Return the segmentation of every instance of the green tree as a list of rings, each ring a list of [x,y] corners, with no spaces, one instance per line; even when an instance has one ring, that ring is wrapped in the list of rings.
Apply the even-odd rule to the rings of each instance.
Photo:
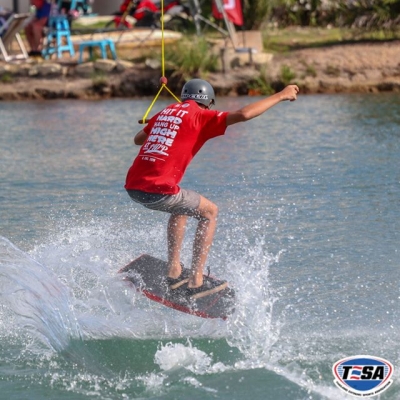
[[[340,0],[339,3],[338,24],[342,25],[369,29],[384,28],[388,28],[390,29],[400,25],[400,0],[359,0],[356,2],[351,2],[344,0]]]
[[[321,10],[321,6],[322,0],[287,0],[287,9],[289,20],[293,24],[303,26],[312,26],[317,25],[318,21],[318,16]]]
[[[400,25],[400,0],[243,0],[243,10],[245,26],[246,29],[262,29],[270,21],[276,22],[280,26],[288,26],[292,25],[305,26],[322,26],[330,23],[339,26],[346,26],[375,29],[378,28],[391,29]]]
[[[250,30],[254,30],[261,29],[266,22],[267,22],[274,7],[278,6],[282,1],[276,0],[243,0],[243,6],[244,28]]]

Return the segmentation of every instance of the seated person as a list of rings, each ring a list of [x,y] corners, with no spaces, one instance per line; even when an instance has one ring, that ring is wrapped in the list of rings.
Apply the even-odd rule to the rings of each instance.
[[[31,5],[36,7],[36,11],[35,16],[31,21],[25,28],[25,34],[31,50],[28,54],[31,56],[41,56],[41,48],[43,32],[44,27],[47,25],[51,9],[51,3],[46,0],[30,0]]]
[[[130,29],[133,28],[133,23],[126,18],[128,15],[132,17],[136,9],[138,1],[140,0],[124,0],[119,9],[120,10],[112,14],[115,15],[114,21],[116,28],[125,27]],[[125,12],[126,14],[124,18],[124,16]]]
[[[155,22],[157,17],[159,17],[159,9],[156,5],[152,0],[141,0],[138,5],[133,15],[137,21],[135,25],[137,27],[150,27],[155,26]]]

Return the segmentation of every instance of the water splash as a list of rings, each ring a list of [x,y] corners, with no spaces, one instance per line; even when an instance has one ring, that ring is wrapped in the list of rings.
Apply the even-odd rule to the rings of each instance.
[[[252,244],[242,235],[243,246],[239,247],[236,240],[218,244],[218,257],[209,259],[214,271],[226,277],[236,289],[238,301],[235,314],[226,323],[218,320],[204,320],[168,309],[152,302],[139,295],[122,281],[116,273],[119,268],[143,251],[164,258],[165,238],[160,232],[165,230],[164,221],[157,221],[150,230],[148,221],[143,221],[135,215],[131,217],[135,224],[134,229],[120,229],[122,221],[116,218],[98,220],[94,218],[82,222],[79,215],[61,221],[54,231],[50,233],[48,239],[32,249],[29,256],[13,247],[22,259],[35,263],[48,272],[47,276],[41,280],[43,285],[55,285],[64,295],[58,299],[61,309],[66,308],[73,313],[74,323],[78,325],[79,336],[87,338],[131,337],[138,338],[155,338],[210,337],[215,338],[226,337],[231,346],[237,347],[249,358],[267,357],[268,351],[279,335],[280,322],[273,319],[273,305],[277,298],[268,280],[270,266],[279,261],[280,253],[273,255],[269,253],[263,238]],[[190,246],[184,246],[182,258],[191,259]],[[48,308],[55,304],[50,297],[42,296]],[[32,267],[28,264],[23,267],[29,274]]]
[[[281,316],[276,317],[273,312],[275,303],[279,298],[278,294],[273,288],[269,280],[269,268],[274,263],[278,263],[281,253],[273,255],[268,252],[264,239],[256,240],[254,247],[247,247],[247,252],[229,267],[236,272],[234,279],[234,283],[237,288],[237,302],[235,314],[228,321],[228,329],[230,334],[227,339],[230,345],[237,347],[248,359],[268,361],[270,349],[279,338],[281,328],[284,322]]]
[[[227,363],[213,362],[212,354],[188,344],[172,343],[159,347],[154,356],[154,362],[162,372],[151,372],[145,375],[137,374],[133,377],[137,385],[140,380],[152,393],[176,381],[206,391],[214,389],[202,385],[196,377],[257,368],[268,368],[271,349],[279,338],[282,321],[273,313],[277,295],[268,279],[270,266],[278,262],[281,254],[273,255],[268,252],[268,247],[262,237],[253,244],[248,243],[240,249],[228,241],[225,247],[220,245],[219,256],[232,261],[227,264],[214,259],[212,263],[224,273],[236,289],[238,301],[235,314],[226,322],[218,320],[205,320],[168,309],[152,302],[138,294],[123,282],[116,273],[119,267],[130,260],[132,253],[140,253],[143,235],[152,246],[149,251],[161,257],[164,237],[160,237],[160,226],[150,230],[138,222],[133,233],[116,229],[116,221],[92,221],[85,224],[71,222],[30,251],[29,256],[8,243],[7,248],[12,248],[11,264],[18,265],[22,263],[26,274],[34,276],[38,268],[41,274],[25,285],[29,293],[34,293],[38,284],[34,281],[40,281],[43,304],[35,302],[35,309],[42,310],[39,318],[30,325],[44,343],[50,342],[53,349],[63,350],[71,336],[89,341],[115,338],[173,340],[189,337],[219,339],[225,340],[231,348],[239,349],[242,359]],[[126,385],[126,379],[121,379],[112,374],[106,378],[103,370],[93,372],[97,357],[102,355],[84,351],[80,345],[69,349],[62,357],[76,361],[83,357],[85,365],[79,373],[70,377],[63,375],[57,370],[48,378],[62,386],[78,378],[80,386],[95,386],[108,379],[116,385]],[[13,281],[21,284],[23,278],[18,275]],[[190,257],[190,248],[186,247],[184,257]],[[75,328],[72,332],[68,326],[71,320]],[[22,323],[19,314],[16,324]],[[13,309],[18,310],[15,303]]]
[[[13,316],[12,320],[3,320],[3,336],[12,331],[18,331],[22,326],[34,337],[49,348],[58,351],[66,347],[70,337],[79,337],[80,332],[75,320],[73,310],[69,301],[69,294],[67,288],[61,284],[52,271],[37,262],[16,247],[5,238],[0,237],[0,292],[1,302],[9,315]]]
[[[134,289],[120,278],[117,272],[121,267],[143,252],[149,252],[163,259],[162,250],[165,246],[164,237],[160,237],[160,221],[153,230],[138,219],[134,230],[120,230],[120,221],[100,221],[93,220],[86,223],[75,224],[71,222],[61,228],[45,242],[33,249],[30,253],[43,264],[49,266],[69,290],[72,302],[83,336],[90,339],[118,337],[141,338],[179,338],[192,335],[199,336],[221,336],[224,330],[222,321],[207,321],[171,310],[151,301],[137,293]]]
[[[183,368],[196,374],[203,374],[211,370],[212,359],[208,354],[192,346],[191,342],[189,340],[187,346],[180,343],[174,343],[170,342],[163,346],[160,346],[155,355],[155,363],[160,366],[161,370],[170,372],[178,369]],[[221,363],[216,366],[212,366],[212,369],[221,371],[227,368]]]

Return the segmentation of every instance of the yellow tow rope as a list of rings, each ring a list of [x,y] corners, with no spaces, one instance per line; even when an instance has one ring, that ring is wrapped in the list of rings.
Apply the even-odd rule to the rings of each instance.
[[[168,80],[165,76],[165,60],[164,37],[164,0],[161,0],[161,41],[162,39],[161,46],[161,61],[162,75],[160,81],[161,86],[158,92],[145,113],[143,117],[138,123],[145,124],[149,113],[154,105],[160,94],[164,88],[173,96],[176,101],[181,102],[179,98],[177,98],[173,92],[167,87]]]

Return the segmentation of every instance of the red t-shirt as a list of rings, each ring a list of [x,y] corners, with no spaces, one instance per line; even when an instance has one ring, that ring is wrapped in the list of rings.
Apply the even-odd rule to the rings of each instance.
[[[172,104],[154,116],[144,129],[147,137],[127,174],[125,188],[129,190],[139,190],[150,193],[169,194],[176,194],[180,190],[178,185],[182,179],[188,165],[207,140],[225,133],[227,112],[203,109],[194,101],[189,100],[182,103]]]

